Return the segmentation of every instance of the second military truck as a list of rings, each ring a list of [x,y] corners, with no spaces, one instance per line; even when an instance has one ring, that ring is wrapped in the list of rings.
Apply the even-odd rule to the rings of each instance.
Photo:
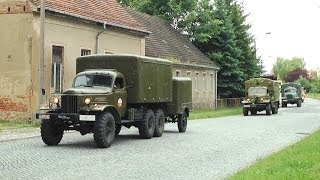
[[[247,80],[245,83],[245,90],[246,96],[242,102],[243,106],[243,114],[244,116],[248,116],[248,112],[250,111],[251,115],[256,115],[258,111],[259,112],[265,110],[267,115],[276,114],[278,113],[279,104],[280,92],[280,82],[265,78],[252,78],[254,79]]]
[[[47,110],[43,113],[37,113],[37,119],[42,119],[41,130],[42,139],[46,145],[55,145],[59,144],[63,136],[63,132],[67,130],[74,130],[78,131],[83,135],[89,133],[93,133],[94,140],[97,146],[104,148],[109,147],[113,142],[115,137],[120,131],[123,126],[129,128],[133,126],[137,127],[142,138],[148,139],[162,136],[165,122],[177,122],[179,132],[185,132],[187,127],[187,118],[192,107],[192,84],[190,78],[172,78],[172,63],[167,60],[142,56],[128,55],[92,55],[77,58],[76,69],[77,75],[75,76],[72,88],[66,90],[61,94],[51,97],[50,104],[41,110]]]
[[[301,107],[301,105],[304,99],[302,89],[302,87],[300,83],[296,83],[290,82],[291,83],[286,83],[281,86],[282,103],[282,107],[287,107],[287,104],[297,104],[297,107]]]

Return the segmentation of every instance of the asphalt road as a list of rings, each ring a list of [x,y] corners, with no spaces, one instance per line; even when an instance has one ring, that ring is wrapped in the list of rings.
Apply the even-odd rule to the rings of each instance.
[[[138,129],[123,130],[109,149],[97,149],[94,144],[92,135],[81,136],[78,132],[72,133],[66,133],[60,145],[53,147],[45,146],[40,137],[0,142],[0,179],[221,179],[251,164],[267,155],[293,143],[319,129],[320,125],[320,101],[307,99],[300,109],[293,106],[280,109],[278,115],[267,116],[261,113],[255,116],[236,116],[220,118],[209,120],[189,121],[187,133],[179,133],[175,124],[166,124],[165,133],[161,138],[153,138],[149,140],[139,139]]]

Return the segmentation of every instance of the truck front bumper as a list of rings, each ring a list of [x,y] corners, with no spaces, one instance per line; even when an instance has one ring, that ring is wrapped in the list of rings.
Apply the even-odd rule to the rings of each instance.
[[[244,109],[245,108],[248,108],[249,110],[252,109],[262,110],[266,109],[267,104],[262,104],[264,103],[259,104],[255,104],[254,103],[250,104],[243,104]]]
[[[36,113],[36,119],[44,120],[53,119],[63,121],[73,122],[86,121],[90,121],[94,122],[96,120],[96,116],[94,115],[85,115],[74,113]]]
[[[283,98],[282,103],[292,104],[296,104],[298,101],[298,99],[284,99]]]

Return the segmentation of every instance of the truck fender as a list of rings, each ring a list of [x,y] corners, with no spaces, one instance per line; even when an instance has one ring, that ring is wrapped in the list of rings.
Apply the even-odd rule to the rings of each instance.
[[[185,112],[187,116],[188,118],[189,116],[189,112],[190,112],[188,107],[185,107],[183,112],[181,113]]]
[[[117,109],[113,106],[105,106],[103,110],[105,112],[110,112],[113,116],[116,124],[121,123],[121,120],[120,115]]]

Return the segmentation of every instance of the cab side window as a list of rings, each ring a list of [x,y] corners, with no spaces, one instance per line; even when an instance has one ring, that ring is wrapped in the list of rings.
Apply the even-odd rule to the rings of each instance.
[[[124,88],[124,82],[123,78],[119,77],[118,76],[115,80],[114,88],[116,89],[120,89]]]

